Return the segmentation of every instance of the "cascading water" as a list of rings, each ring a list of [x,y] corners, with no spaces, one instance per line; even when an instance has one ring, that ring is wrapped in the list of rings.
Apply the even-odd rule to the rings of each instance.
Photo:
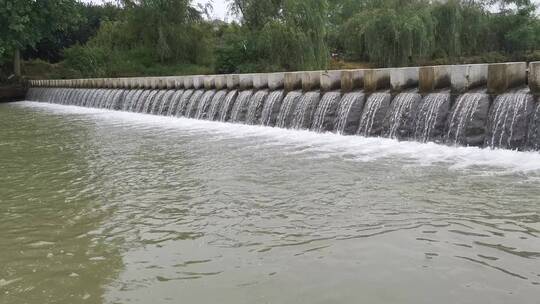
[[[232,109],[238,96],[238,91],[236,90],[231,90],[227,95],[219,112],[219,120],[223,122],[230,120],[231,116]]]
[[[198,108],[198,105],[205,91],[203,90],[196,90],[191,96],[188,104],[184,116],[190,118],[195,118],[196,113]]]
[[[249,104],[246,116],[246,124],[255,125],[259,124],[261,116],[262,109],[265,101],[269,93],[267,90],[263,90],[255,92],[251,98]]]
[[[172,90],[168,90],[163,96],[159,104],[156,104],[152,113],[158,115],[166,115],[167,112],[168,114],[168,110],[172,101],[172,98],[176,92],[177,91]]]
[[[284,99],[281,106],[277,119],[276,126],[282,128],[287,128],[291,125],[294,113],[299,100],[303,94],[298,91],[294,91],[288,93]]]
[[[207,114],[206,119],[211,120],[213,121],[218,119],[219,111],[220,110],[225,99],[227,95],[227,91],[225,90],[219,90],[213,97]]]
[[[78,89],[66,88],[30,88],[27,95],[29,100],[71,105],[163,115],[192,117],[202,119],[238,122],[302,129],[309,127],[316,132],[333,131],[340,134],[351,134],[355,128],[362,135],[379,135],[383,129],[385,135],[395,138],[411,137],[421,142],[433,141],[437,142],[444,138],[447,143],[454,144],[484,146],[496,148],[540,150],[540,103],[536,104],[532,96],[525,91],[499,95],[491,105],[490,96],[480,91],[459,96],[449,112],[451,100],[449,92],[431,93],[421,100],[416,92],[398,94],[392,103],[389,92],[375,93],[366,100],[363,92],[352,92],[341,96],[340,92],[328,92],[321,97],[319,92],[304,93],[297,91],[290,92],[284,97],[284,91],[238,91],[170,90]],[[382,118],[386,117],[382,125]]]
[[[341,92],[329,92],[325,93],[318,106],[314,114],[311,130],[318,132],[333,131],[334,126],[334,122],[336,118],[336,113],[341,96]]]
[[[490,103],[489,96],[483,93],[466,93],[458,98],[451,111],[449,117],[446,137],[445,138],[446,142],[453,145],[480,146],[484,144],[485,130]]]
[[[386,114],[390,105],[391,99],[391,93],[373,93],[368,99],[364,107],[362,115],[360,120],[359,127],[357,134],[364,136],[380,136],[382,129],[383,121]]]
[[[492,148],[520,149],[524,147],[526,143],[528,131],[528,126],[534,105],[533,98],[529,94],[521,93],[507,93],[497,97],[490,111],[488,123],[486,141],[485,145]]]
[[[216,92],[215,90],[209,90],[204,93],[201,98],[198,105],[196,113],[194,117],[194,118],[198,119],[202,119],[206,118],[207,112],[210,105],[212,99]]]
[[[529,127],[528,133],[528,137],[527,148],[533,150],[540,150],[540,102],[537,102],[537,104],[532,115]]]
[[[231,116],[230,121],[238,123],[240,122],[244,122],[246,117],[246,113],[248,108],[249,102],[253,94],[253,91],[249,90],[245,91],[239,92],[238,97],[237,97],[231,112]]]
[[[414,131],[415,120],[418,106],[422,99],[419,93],[401,93],[396,96],[391,104],[384,121],[383,126],[383,134],[387,137],[397,139],[403,139],[411,137]]]
[[[296,129],[308,129],[311,125],[313,116],[316,109],[320,101],[320,92],[316,91],[317,92],[308,92],[301,96],[293,117],[291,128]]]
[[[268,126],[274,126],[276,122],[279,111],[283,98],[284,92],[280,90],[278,91],[274,91],[269,94],[263,108],[261,115],[261,125]]]
[[[351,92],[345,94],[342,98],[340,102],[338,107],[336,116],[337,118],[334,124],[334,131],[340,134],[354,134],[358,130],[359,122],[362,112],[364,105],[365,100],[365,96],[363,92]]]
[[[416,124],[414,132],[414,139],[424,143],[430,141],[440,141],[444,133],[445,122],[449,111],[450,97],[450,93],[433,93],[427,95],[421,102],[415,120]]]
[[[193,90],[185,90],[181,96],[179,102],[178,100],[178,104],[175,115],[177,117],[185,116],[187,117],[188,116],[187,111],[188,105],[192,96],[194,95],[195,91]]]
[[[167,110],[167,112],[162,115],[171,116],[172,116],[176,114],[179,103],[185,91],[183,90],[177,90],[179,91],[175,91],[171,98],[170,105]]]

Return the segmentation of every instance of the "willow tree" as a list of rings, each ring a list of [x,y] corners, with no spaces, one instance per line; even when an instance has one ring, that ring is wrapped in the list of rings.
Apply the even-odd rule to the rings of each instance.
[[[37,43],[43,39],[51,37],[57,32],[70,30],[79,22],[81,17],[78,13],[75,0],[58,0],[54,1],[42,0],[0,0],[0,59],[9,53],[13,54],[14,70],[16,76],[20,76],[20,51],[30,47],[34,47]]]
[[[346,46],[352,56],[358,59],[367,60],[381,66],[399,66],[409,64],[417,60],[428,56],[432,53],[434,42],[433,29],[434,25],[429,9],[416,6],[401,8],[386,8],[367,10],[361,12],[352,17],[345,25],[343,37]]]
[[[245,35],[244,45],[250,49],[247,53],[246,61],[254,61],[255,64],[263,69],[284,69],[288,70],[299,69],[319,69],[327,67],[328,55],[328,50],[326,38],[326,28],[328,24],[328,4],[326,0],[233,0],[231,4],[233,11],[239,14]]]

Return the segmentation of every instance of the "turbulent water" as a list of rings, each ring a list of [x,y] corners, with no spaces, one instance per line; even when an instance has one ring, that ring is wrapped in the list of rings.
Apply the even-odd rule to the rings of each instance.
[[[381,138],[370,138],[178,118],[42,103],[24,102],[0,105],[0,249],[0,304],[88,303],[385,303],[537,303],[540,290],[540,187],[540,153],[402,142]]]

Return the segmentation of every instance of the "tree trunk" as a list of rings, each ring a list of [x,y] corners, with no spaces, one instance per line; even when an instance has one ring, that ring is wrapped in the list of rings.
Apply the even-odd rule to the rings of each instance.
[[[17,78],[20,78],[21,76],[21,65],[20,54],[20,50],[18,49],[16,49],[14,55],[14,73]]]

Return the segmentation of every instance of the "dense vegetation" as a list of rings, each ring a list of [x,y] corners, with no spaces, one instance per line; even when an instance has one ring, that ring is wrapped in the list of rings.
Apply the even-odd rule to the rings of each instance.
[[[540,60],[540,24],[535,5],[529,0],[457,0],[439,1],[417,0],[229,0],[230,9],[237,21],[229,23],[207,19],[209,7],[196,6],[191,0],[122,0],[115,4],[97,5],[84,4],[75,0],[0,0],[0,77],[11,74],[14,59],[20,51],[26,61],[22,73],[32,77],[85,77],[247,72],[320,69],[336,67],[353,62],[373,66],[400,66],[422,64],[517,60]]]

